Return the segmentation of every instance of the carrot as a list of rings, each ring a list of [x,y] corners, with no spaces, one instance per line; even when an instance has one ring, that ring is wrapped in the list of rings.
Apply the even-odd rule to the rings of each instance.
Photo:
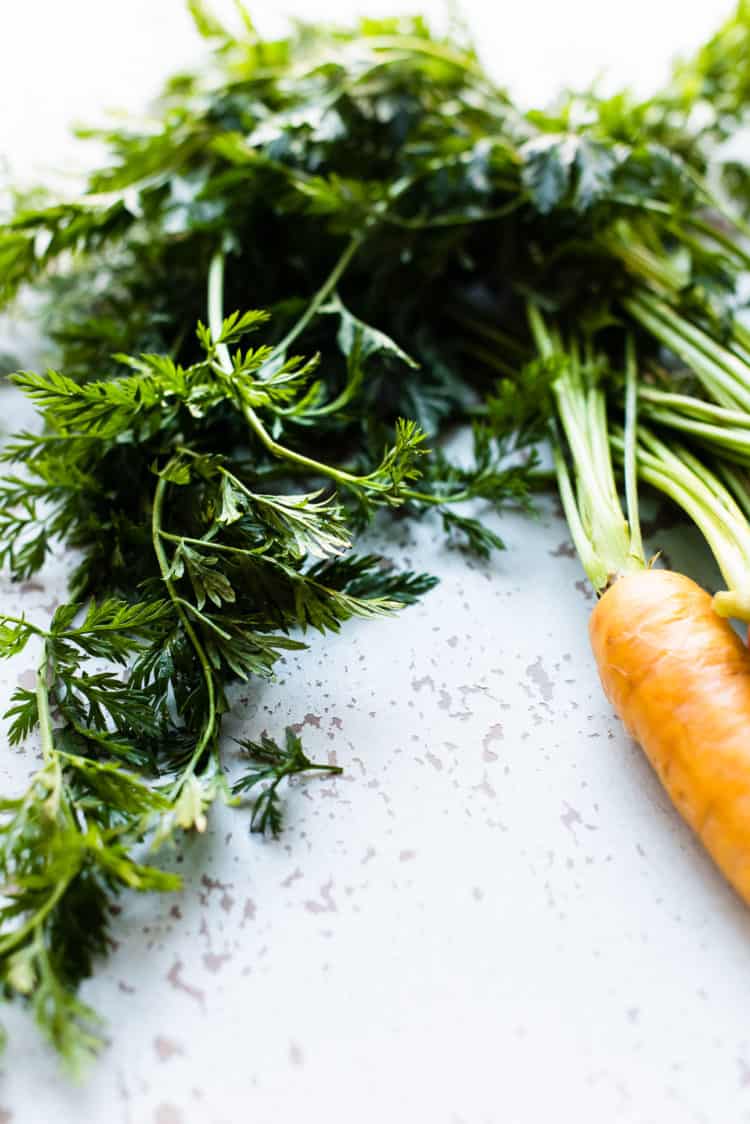
[[[676,452],[636,424],[636,369],[634,344],[627,338],[625,432],[611,443],[623,458],[628,521],[623,513],[613,470],[605,397],[600,384],[602,368],[589,343],[564,345],[558,335],[547,328],[537,307],[529,305],[529,320],[541,357],[550,363],[552,392],[561,429],[553,432],[553,448],[561,500],[577,551],[599,598],[590,619],[590,638],[604,691],[631,735],[638,740],[680,814],[694,830],[729,881],[750,905],[750,654],[725,617],[730,613],[750,611],[746,583],[750,568],[750,524],[723,484],[687,451]],[[638,472],[672,496],[695,519],[711,546],[730,587],[714,599],[687,576],[647,565],[638,522],[636,481]]]
[[[750,903],[750,654],[728,622],[714,611],[711,596],[688,577],[668,570],[649,569],[620,577],[599,600],[590,618],[590,640],[605,693],[630,734],[640,743],[677,810],[695,832],[734,888]]]

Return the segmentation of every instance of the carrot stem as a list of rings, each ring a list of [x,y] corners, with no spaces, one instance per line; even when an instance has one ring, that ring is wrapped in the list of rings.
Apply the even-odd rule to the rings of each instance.
[[[598,593],[602,592],[621,574],[645,567],[637,516],[632,532],[623,511],[613,470],[605,395],[598,383],[599,369],[590,339],[585,339],[582,350],[576,337],[564,346],[558,332],[547,327],[539,307],[530,301],[527,310],[530,329],[541,358],[554,364],[552,388],[559,425],[553,427],[553,446],[560,496],[573,540],[585,571]],[[637,497],[631,481],[630,502],[636,514]],[[572,478],[564,454],[564,445],[572,463]],[[635,392],[631,392],[631,417],[635,408]],[[631,363],[631,382],[634,378],[634,356]]]

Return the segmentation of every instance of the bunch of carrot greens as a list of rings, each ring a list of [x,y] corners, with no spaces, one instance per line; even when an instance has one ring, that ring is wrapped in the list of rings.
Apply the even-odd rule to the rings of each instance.
[[[354,30],[303,25],[285,40],[263,41],[240,5],[241,31],[233,34],[194,1],[197,26],[216,49],[203,72],[171,79],[149,125],[105,132],[112,162],[92,175],[82,199],[23,202],[0,228],[0,299],[32,283],[45,297],[43,326],[57,349],[59,370],[14,377],[35,404],[42,424],[6,443],[0,497],[0,559],[15,578],[28,578],[60,544],[75,553],[70,596],[46,627],[3,616],[0,645],[6,656],[34,644],[40,661],[36,689],[17,691],[9,717],[13,743],[39,729],[44,761],[23,795],[2,801],[0,967],[6,997],[29,1005],[44,1032],[74,1069],[99,1047],[102,1031],[76,990],[107,946],[110,906],[121,889],[170,890],[178,883],[145,859],[182,830],[204,830],[213,800],[252,798],[251,825],[276,832],[281,825],[280,784],[293,773],[315,768],[295,736],[246,744],[248,773],[230,780],[222,762],[221,728],[233,682],[267,674],[308,628],[335,631],[350,617],[375,617],[412,602],[434,584],[428,575],[397,572],[352,546],[360,529],[389,511],[410,518],[435,512],[451,539],[482,556],[504,545],[486,516],[510,503],[528,506],[546,480],[535,450],[544,436],[552,439],[561,494],[581,561],[603,600],[648,579],[645,614],[666,603],[668,579],[647,567],[638,529],[636,475],[675,498],[706,535],[728,582],[720,611],[748,617],[746,460],[750,430],[750,340],[738,317],[744,227],[711,187],[711,152],[723,135],[696,131],[682,77],[648,103],[572,95],[552,113],[523,113],[487,75],[463,32],[435,38],[421,20],[364,21]],[[449,433],[468,424],[473,434],[473,460],[455,464],[443,450]],[[719,627],[727,659],[738,653],[705,593],[700,618]],[[620,508],[617,459],[622,458],[630,524]],[[709,843],[729,876],[745,890],[730,861]]]

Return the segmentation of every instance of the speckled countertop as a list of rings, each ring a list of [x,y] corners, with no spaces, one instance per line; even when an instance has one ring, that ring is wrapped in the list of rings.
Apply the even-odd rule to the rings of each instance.
[[[277,843],[249,835],[246,815],[217,807],[204,838],[193,838],[170,861],[185,877],[185,892],[168,899],[125,897],[114,927],[117,949],[84,992],[108,1020],[111,1043],[84,1086],[70,1086],[25,1016],[2,1012],[11,1043],[0,1065],[0,1124],[286,1124],[293,1121],[333,1124],[617,1124],[740,1124],[750,1120],[750,913],[726,886],[669,804],[639,750],[624,734],[601,693],[588,645],[587,619],[592,603],[559,512],[550,500],[536,521],[509,514],[500,525],[509,550],[481,566],[446,548],[434,525],[393,525],[372,543],[399,564],[430,569],[442,582],[420,605],[387,622],[353,624],[284,663],[278,681],[241,692],[231,734],[281,733],[290,722],[302,728],[308,750],[343,766],[343,776],[299,782],[288,792],[286,832]],[[176,66],[187,50],[180,0],[131,0],[126,21],[119,0],[70,0],[58,6],[43,1],[16,6],[0,93],[6,92],[0,138],[22,166],[47,130],[46,164],[58,159],[63,98],[67,120],[102,102],[138,102],[137,86]],[[642,38],[648,0],[633,0],[626,17],[590,0],[569,0],[570,13],[591,35],[565,39],[564,57],[581,65],[564,74],[558,53],[560,5],[530,0],[496,48],[517,76],[524,28],[533,28],[545,64],[525,85],[547,91],[564,80],[580,82],[616,53],[630,72],[700,38],[727,10],[723,0],[663,0],[646,42]],[[20,589],[0,578],[2,605],[44,622],[64,589],[65,566],[60,562]],[[650,542],[710,585],[713,575],[692,531],[656,517]],[[37,763],[35,743],[0,758],[0,792],[19,786]],[[46,73],[50,95],[34,99],[22,43],[39,30],[42,7],[48,13],[33,90]],[[31,675],[31,654],[0,666],[0,704]],[[17,397],[0,389],[0,417],[7,428],[23,420]],[[467,3],[489,44],[489,8]],[[148,11],[155,35],[145,44],[136,35]],[[314,12],[342,16],[343,4],[320,2]],[[15,335],[12,350],[24,352],[29,340]]]
[[[185,876],[185,892],[167,900],[126,897],[114,928],[117,950],[84,992],[109,1021],[111,1044],[84,1087],[70,1087],[24,1016],[3,1016],[12,1040],[1,1071],[0,1122],[81,1121],[115,1124],[233,1124],[246,1121],[411,1122],[438,1124],[536,1124],[545,1121],[735,1124],[750,1119],[750,1041],[745,998],[750,982],[750,914],[729,890],[674,813],[637,747],[627,739],[602,696],[588,646],[586,621],[592,603],[559,514],[550,502],[536,521],[508,515],[501,523],[509,550],[481,566],[448,549],[430,524],[393,526],[377,542],[398,564],[431,568],[442,584],[418,606],[387,622],[356,624],[287,661],[276,684],[253,686],[239,697],[234,732],[303,728],[308,749],[345,767],[342,778],[298,782],[288,794],[288,828],[278,843],[249,836],[243,812],[217,809],[205,838],[191,839],[173,863]],[[63,566],[18,589],[2,584],[3,604],[44,620],[62,592]],[[710,580],[690,530],[665,527],[656,536],[675,562]],[[0,787],[16,786],[36,762],[32,743],[20,754],[3,754]],[[24,655],[1,669],[3,694],[33,674]],[[13,411],[7,390],[0,399],[2,417]]]

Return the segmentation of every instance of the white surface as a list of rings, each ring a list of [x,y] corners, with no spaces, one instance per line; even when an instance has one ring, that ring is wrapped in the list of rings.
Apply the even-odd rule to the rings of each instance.
[[[289,795],[287,832],[278,844],[250,838],[242,813],[218,812],[206,839],[190,841],[176,866],[186,874],[186,892],[170,901],[126,900],[115,931],[120,946],[84,993],[109,1019],[113,1043],[84,1088],[71,1088],[22,1015],[3,1014],[11,1039],[0,1086],[0,1123],[126,1124],[284,1124],[288,1121],[459,1124],[610,1124],[739,1124],[750,1119],[750,1040],[745,999],[750,978],[750,916],[719,877],[669,805],[637,748],[626,739],[600,692],[585,628],[591,604],[561,518],[551,506],[537,523],[509,515],[501,523],[510,550],[481,567],[446,549],[430,525],[396,529],[378,544],[399,562],[435,571],[443,582],[420,606],[389,622],[351,626],[288,662],[276,686],[253,685],[238,710],[238,730],[279,734],[288,722],[301,723],[311,752],[336,755],[343,778],[298,784]],[[77,31],[93,4],[14,4],[0,74],[0,134],[20,168],[63,154],[58,127],[65,116],[82,116],[85,82],[92,102],[138,101],[164,71],[194,51],[177,2],[100,3],[83,52]],[[545,89],[589,76],[597,60],[621,56],[620,68],[640,78],[717,22],[725,4],[599,5],[569,1],[564,5],[500,5],[493,42],[520,81]],[[20,591],[0,584],[3,602],[44,621],[62,588],[59,570]],[[2,758],[0,787],[14,785],[35,765],[33,749]],[[45,104],[18,59],[30,34],[39,44]],[[682,531],[659,533],[658,542],[679,565],[694,538]],[[6,693],[30,672],[31,656],[0,668]],[[562,8],[566,39],[579,27],[573,52],[562,50]],[[4,391],[1,416],[13,413]]]
[[[17,175],[28,175],[32,169],[78,170],[84,158],[72,150],[68,139],[69,123],[101,123],[106,109],[139,109],[167,74],[197,59],[203,48],[193,30],[183,0],[4,0],[0,7],[3,20],[0,77],[0,147]],[[666,78],[671,57],[690,51],[714,30],[735,6],[730,0],[629,0],[627,4],[604,0],[459,0],[458,7],[467,15],[484,61],[496,78],[532,105],[542,105],[565,84],[580,88],[602,74],[646,92]],[[262,32],[275,34],[284,26],[280,11],[302,14],[308,19],[348,20],[354,13],[387,14],[403,11],[421,11],[440,21],[451,0],[291,0],[281,3],[246,3]],[[213,0],[213,9],[231,21],[234,10],[232,0]]]

